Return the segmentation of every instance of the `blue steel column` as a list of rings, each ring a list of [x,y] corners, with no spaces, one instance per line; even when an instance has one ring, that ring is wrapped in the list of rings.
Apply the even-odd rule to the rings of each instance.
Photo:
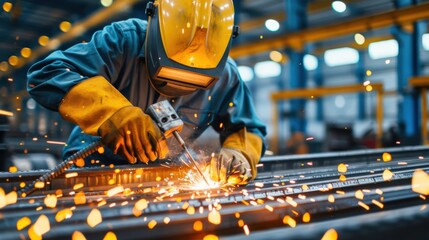
[[[318,67],[315,69],[315,73],[314,77],[315,83],[317,87],[322,87],[324,84],[323,66],[324,62],[323,55],[318,55],[320,56],[317,56]],[[319,121],[323,121],[324,119],[323,99],[324,98],[319,98],[317,99],[316,100],[316,107],[317,105],[316,112],[316,120]]]
[[[303,64],[303,59],[305,54],[304,50],[305,48],[303,45],[301,49],[286,48],[285,50],[289,58],[289,89],[306,88],[306,71]],[[302,0],[298,1],[294,0],[286,0],[286,16],[284,24],[285,24],[287,31],[297,31],[306,28],[306,12],[307,0]],[[291,133],[297,132],[301,132],[305,133],[306,128],[305,113],[305,100],[292,100],[290,103],[290,112],[294,114],[290,117],[290,123]]]
[[[365,52],[361,50],[359,52],[359,60],[357,63],[356,73],[357,81],[358,84],[362,84],[365,80],[366,76],[365,63]],[[358,119],[361,120],[365,119],[365,97],[364,93],[358,93]]]
[[[414,31],[410,32],[398,26],[393,27],[393,33],[398,42],[399,48],[397,68],[398,82],[398,91],[402,96],[402,102],[399,102],[398,111],[398,122],[404,125],[404,134],[408,144],[415,144],[418,142],[420,130],[419,129],[420,124],[419,113],[419,107],[418,94],[411,92],[407,90],[409,85],[408,82],[411,77],[419,75],[419,67],[420,63],[419,59],[420,37],[416,30],[416,24],[414,24]],[[396,3],[398,7],[408,6],[416,3],[416,1],[410,0],[397,0]]]

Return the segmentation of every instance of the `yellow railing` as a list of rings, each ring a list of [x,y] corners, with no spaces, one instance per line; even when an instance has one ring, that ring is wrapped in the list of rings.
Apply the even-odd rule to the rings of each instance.
[[[317,88],[303,89],[286,90],[272,93],[271,98],[273,108],[272,115],[273,134],[271,144],[272,151],[277,154],[278,146],[278,112],[277,105],[278,101],[294,99],[311,99],[318,98],[323,96],[347,93],[362,92],[370,92],[374,91],[377,92],[376,117],[377,126],[376,137],[376,147],[381,147],[381,140],[383,132],[382,126],[383,116],[383,84],[379,83],[377,83],[364,86],[361,84],[357,85],[326,87]]]

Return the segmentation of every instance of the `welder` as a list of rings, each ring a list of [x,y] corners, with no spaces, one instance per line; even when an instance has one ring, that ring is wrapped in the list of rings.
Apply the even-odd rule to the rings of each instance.
[[[59,112],[63,118],[77,125],[73,130],[63,151],[64,159],[99,138],[108,147],[103,154],[97,155],[97,160],[104,164],[113,163],[117,164],[126,163],[147,162],[166,158],[169,151],[166,141],[161,132],[144,110],[152,104],[164,100],[168,100],[186,124],[180,134],[188,144],[198,138],[210,125],[219,135],[221,147],[216,159],[223,159],[217,164],[210,164],[211,177],[216,181],[222,181],[237,184],[245,184],[256,177],[256,166],[265,149],[264,137],[267,129],[256,115],[249,91],[240,77],[235,62],[228,57],[232,40],[238,33],[238,28],[234,24],[234,8],[232,0],[158,0],[154,2],[149,2],[145,11],[148,16],[148,20],[133,18],[113,23],[94,33],[90,41],[77,44],[65,50],[58,50],[31,66],[28,72],[28,91],[35,100],[46,108]],[[219,171],[219,164],[225,171]]]

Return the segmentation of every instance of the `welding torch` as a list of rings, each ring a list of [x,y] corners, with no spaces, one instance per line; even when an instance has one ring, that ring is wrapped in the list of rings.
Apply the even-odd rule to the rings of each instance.
[[[204,180],[209,188],[210,184],[199,167],[196,161],[191,154],[186,145],[186,144],[179,134],[179,133],[183,128],[183,121],[178,116],[175,110],[167,100],[165,100],[160,102],[150,105],[146,112],[152,119],[160,129],[166,138],[173,136],[177,140],[192,164],[195,168],[200,177]],[[96,151],[104,145],[100,140],[91,144],[72,155],[59,164],[52,170],[46,173],[18,192],[18,196],[25,197],[27,196],[36,190],[36,183],[41,182],[46,183],[63,173],[73,165],[75,164],[78,159],[83,159]]]
[[[210,185],[196,161],[191,154],[186,144],[179,134],[183,127],[183,121],[179,117],[174,109],[171,105],[166,99],[157,103],[153,104],[149,106],[146,112],[152,119],[157,125],[166,138],[173,136],[178,142],[184,151],[186,155],[192,164],[195,168],[199,176],[204,180],[208,187],[210,187]]]

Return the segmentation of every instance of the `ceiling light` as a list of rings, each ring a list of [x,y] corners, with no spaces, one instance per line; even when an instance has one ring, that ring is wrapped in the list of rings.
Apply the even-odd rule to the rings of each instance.
[[[345,47],[343,48],[339,48],[335,49],[327,50],[324,55],[324,60],[327,65],[332,67],[334,66],[338,66],[357,63],[359,60],[359,54],[357,50],[352,48]]]
[[[398,42],[394,39],[390,39],[392,40],[388,40],[370,43],[368,47],[369,55],[371,59],[379,59],[383,58],[396,57],[398,54],[399,49],[398,48]]]
[[[110,0],[100,0],[101,5],[105,7],[109,7],[112,3],[114,1]]]
[[[279,30],[280,26],[279,22],[277,20],[271,19],[269,19],[265,21],[265,27],[270,31],[274,32]]]
[[[41,46],[45,46],[47,45],[49,41],[49,37],[45,36],[41,36],[40,38],[39,36],[38,42]]]
[[[67,21],[64,21],[60,23],[60,30],[64,32],[68,32],[71,28],[71,23]]]
[[[8,60],[10,65],[13,66],[17,66],[19,62],[19,58],[17,56],[13,55],[11,56],[10,56]]]
[[[358,33],[357,32],[354,36],[354,38],[355,42],[359,45],[363,45],[365,42],[365,38],[362,34]]]
[[[278,51],[271,51],[269,55],[271,60],[275,62],[282,62],[284,58],[282,53]]]
[[[21,56],[25,58],[29,58],[31,54],[31,52],[32,52],[30,48],[26,47],[25,47],[21,49]]]
[[[316,57],[314,55],[306,54],[303,59],[304,66],[307,71],[309,71],[317,69],[318,65],[318,61]]]
[[[260,62],[256,63],[254,68],[256,76],[259,78],[265,78],[278,77],[281,73],[281,66],[279,63],[271,61],[262,61],[264,62]]]
[[[341,1],[333,1],[331,5],[334,11],[339,12],[337,13],[342,13],[346,11],[347,7],[345,3]]]
[[[247,66],[238,66],[238,70],[243,81],[249,81],[253,80],[254,76],[254,72],[253,72],[252,68],[251,68]]]
[[[423,48],[427,51],[429,51],[429,33],[426,33],[422,35],[422,42]]]

